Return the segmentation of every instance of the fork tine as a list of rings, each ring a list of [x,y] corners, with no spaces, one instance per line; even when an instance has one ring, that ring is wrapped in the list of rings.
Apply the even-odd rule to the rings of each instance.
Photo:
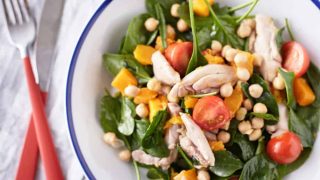
[[[10,25],[10,24],[14,24],[16,23],[15,21],[14,12],[13,14],[11,3],[5,0],[2,0],[2,4],[3,6],[4,12],[6,19],[7,24]]]
[[[17,0],[18,2],[19,7],[21,12],[22,19],[26,22],[30,20],[29,19],[28,7],[25,1],[26,0]]]
[[[14,14],[15,12],[16,21],[18,24],[22,24],[23,22],[21,11],[19,4],[17,0],[11,0],[11,3],[13,8]]]

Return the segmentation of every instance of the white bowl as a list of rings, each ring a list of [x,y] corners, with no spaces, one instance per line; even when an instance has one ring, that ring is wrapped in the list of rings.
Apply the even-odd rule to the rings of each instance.
[[[116,1],[106,0],[98,9],[89,22],[83,32],[75,50],[70,66],[67,85],[66,101],[68,122],[71,140],[76,154],[82,166],[85,173],[89,179],[136,179],[133,167],[130,163],[125,163],[119,160],[117,152],[106,145],[102,140],[103,132],[99,123],[99,102],[104,92],[104,88],[110,86],[111,78],[106,72],[102,64],[102,55],[106,52],[116,52],[122,37],[124,36],[129,22],[132,17],[145,11],[144,0],[118,0]],[[311,1],[301,0],[261,0],[255,10],[257,12],[269,15],[275,18],[279,25],[283,25],[284,18],[289,18],[296,39],[303,43],[305,47],[309,50],[311,57],[318,66],[320,65],[320,25],[319,21],[320,17],[320,11]],[[320,143],[318,138],[315,144],[312,154],[306,163],[299,169],[287,176],[288,179],[320,179]],[[249,0],[240,0],[234,1],[228,0],[222,2],[222,4],[235,5]],[[319,1],[313,0],[319,4]]]

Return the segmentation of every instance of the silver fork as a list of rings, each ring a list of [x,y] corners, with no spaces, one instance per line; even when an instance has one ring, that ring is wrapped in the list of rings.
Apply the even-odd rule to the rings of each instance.
[[[56,179],[58,180],[63,179],[63,175],[61,169],[54,146],[43,104],[39,87],[35,80],[34,74],[32,70],[29,53],[29,49],[35,40],[36,32],[35,20],[29,13],[25,0],[2,0],[8,29],[12,42],[19,50],[22,58],[24,62],[24,67],[29,93],[32,108],[33,112],[34,122],[35,129],[41,157],[43,161],[46,177],[46,179]],[[29,172],[26,168],[25,173]]]

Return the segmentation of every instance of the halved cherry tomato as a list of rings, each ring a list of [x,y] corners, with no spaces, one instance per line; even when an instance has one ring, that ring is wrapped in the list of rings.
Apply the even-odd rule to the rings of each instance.
[[[268,142],[267,147],[267,153],[270,158],[274,161],[279,164],[289,164],[297,160],[300,154],[303,149],[303,147],[300,138],[294,133],[288,131],[278,136],[273,138]]]
[[[196,123],[202,128],[206,130],[214,130],[223,127],[231,118],[230,112],[228,108],[224,103],[222,99],[216,96],[208,96],[200,99],[196,104],[193,111],[193,118]]]
[[[305,74],[309,66],[310,62],[309,56],[305,48],[299,43],[294,41],[289,41],[291,42],[288,42],[283,45],[281,50],[283,59],[283,66],[286,70],[291,71],[295,73],[296,77],[300,77]]]
[[[176,42],[178,43],[171,44],[165,51],[165,56],[173,68],[183,76],[185,73],[191,57],[192,55],[193,48],[193,44],[190,42]]]

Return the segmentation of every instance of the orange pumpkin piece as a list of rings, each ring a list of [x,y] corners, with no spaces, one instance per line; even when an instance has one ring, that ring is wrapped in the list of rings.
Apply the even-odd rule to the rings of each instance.
[[[151,101],[150,99],[148,103],[149,105],[149,109],[150,113],[149,114],[149,119],[151,123],[153,119],[153,118],[158,112],[159,111],[160,111],[166,108],[168,103],[167,98],[164,96],[159,96],[161,97],[151,99]]]
[[[218,151],[225,150],[225,147],[222,141],[212,141],[209,143],[212,150],[214,151]]]
[[[145,45],[137,45],[133,53],[135,58],[140,64],[145,65],[151,65],[152,63],[151,58],[153,53],[156,52],[156,48],[155,50],[153,47]]]
[[[138,94],[134,99],[134,103],[137,104],[143,103],[146,104],[152,99],[156,98],[158,94],[156,91],[149,90],[148,88],[141,88]]]
[[[167,129],[171,127],[176,124],[177,125],[182,125],[183,123],[183,122],[180,116],[174,116],[170,118],[166,123],[164,127],[164,129]]]
[[[123,94],[124,94],[124,90],[127,86],[132,85],[138,86],[137,85],[138,83],[136,78],[128,69],[124,68],[123,67],[115,77],[112,82],[111,85],[118,90]]]
[[[300,106],[307,106],[311,104],[315,101],[316,98],[314,93],[310,87],[307,82],[304,78],[296,78],[294,81],[294,94],[297,101]]]
[[[198,101],[198,98],[194,98],[190,96],[185,96],[184,101],[185,108],[193,108]]]
[[[193,0],[193,10],[196,15],[204,17],[208,17],[210,12],[209,13],[209,8],[206,3],[205,0]],[[214,0],[208,0],[208,1],[211,6],[214,2]]]
[[[233,117],[239,108],[240,108],[244,98],[243,95],[243,94],[240,84],[238,84],[235,89],[234,89],[232,94],[231,96],[224,99],[224,102],[227,107],[228,107],[232,114]]]
[[[197,180],[197,174],[195,169],[191,169],[189,170],[184,170],[182,171],[177,175],[172,179],[174,180]]]
[[[157,50],[161,50],[159,51],[164,52],[164,49],[162,44],[162,40],[160,36],[159,35],[156,39],[155,49]],[[168,38],[166,39],[167,45],[168,47],[169,45],[174,43],[175,41],[175,40]]]

